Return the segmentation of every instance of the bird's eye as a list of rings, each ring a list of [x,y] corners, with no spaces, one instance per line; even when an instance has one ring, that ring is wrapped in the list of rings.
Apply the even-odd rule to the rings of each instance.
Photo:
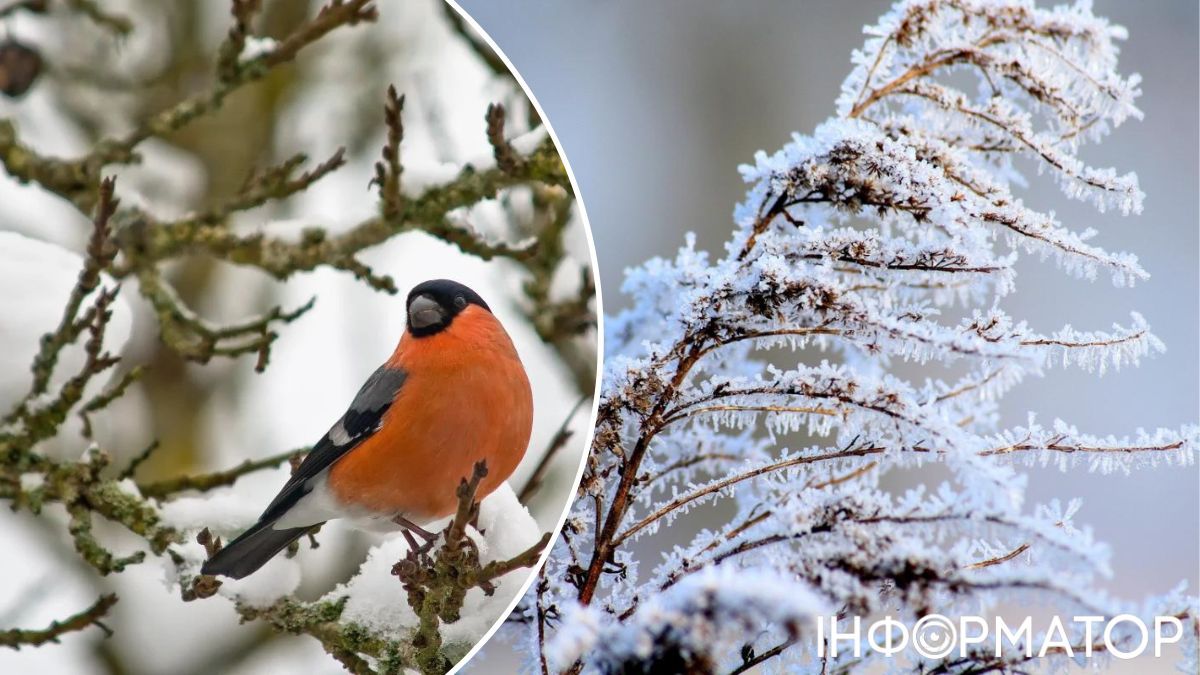
[[[464,308],[467,303],[464,297],[460,295],[455,297],[454,302],[455,306],[460,309]]]

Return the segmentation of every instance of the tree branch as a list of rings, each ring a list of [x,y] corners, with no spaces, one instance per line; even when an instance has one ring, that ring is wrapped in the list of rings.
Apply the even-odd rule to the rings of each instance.
[[[34,630],[24,629],[12,629],[0,631],[0,646],[19,649],[23,646],[37,647],[47,643],[58,643],[64,634],[81,631],[94,625],[102,629],[106,635],[111,635],[111,631],[100,621],[118,600],[116,594],[104,594],[86,609],[65,619],[53,621],[47,628]]]

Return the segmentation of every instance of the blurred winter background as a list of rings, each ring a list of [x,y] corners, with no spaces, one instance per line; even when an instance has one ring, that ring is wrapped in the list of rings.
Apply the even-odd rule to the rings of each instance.
[[[850,51],[862,45],[862,26],[873,23],[890,5],[883,0],[700,2],[693,0],[570,2],[532,0],[516,3],[463,0],[463,5],[509,56],[553,121],[590,211],[608,314],[629,304],[618,294],[624,269],[655,255],[671,256],[689,230],[697,233],[700,247],[717,251],[732,230],[731,211],[746,191],[736,170],[760,148],[772,153],[795,132],[808,133],[832,113],[841,82],[850,69]],[[1174,427],[1195,422],[1200,411],[1200,247],[1198,102],[1198,4],[1192,0],[1135,3],[1095,0],[1095,12],[1127,27],[1130,35],[1122,51],[1121,72],[1142,74],[1144,122],[1129,122],[1101,144],[1083,149],[1089,164],[1136,171],[1148,198],[1141,216],[1097,215],[1088,204],[1066,201],[1051,180],[1032,178],[1026,200],[1032,207],[1054,209],[1065,223],[1096,228],[1101,247],[1134,252],[1153,277],[1131,289],[1071,278],[1046,261],[1022,259],[1016,291],[1004,308],[1041,331],[1069,323],[1080,329],[1106,329],[1139,310],[1166,344],[1168,351],[1136,368],[1110,372],[1100,379],[1079,370],[1051,370],[1045,379],[1026,381],[1003,401],[1004,423],[1021,424],[1032,410],[1046,423],[1058,416],[1090,432],[1124,434],[1139,428]],[[1113,547],[1111,592],[1127,599],[1165,592],[1184,579],[1194,593],[1200,573],[1200,485],[1196,468],[1107,475],[1035,469],[1030,475],[1029,501],[1079,497],[1084,503],[1076,523],[1085,523]],[[1173,672],[1172,662],[1120,664],[1120,672]],[[490,649],[480,672],[504,671],[502,650]]]
[[[570,495],[587,436],[591,396],[595,372],[595,331],[558,351],[541,341],[525,315],[522,269],[507,261],[484,262],[421,232],[399,235],[365,253],[363,261],[397,281],[398,297],[374,291],[345,273],[324,269],[278,284],[259,272],[196,258],[170,268],[170,277],[186,302],[207,318],[225,323],[275,306],[295,307],[316,296],[316,309],[282,331],[265,374],[253,373],[254,357],[187,364],[157,342],[157,326],[133,287],[125,289],[117,323],[132,315],[132,333],[123,353],[126,364],[146,364],[148,374],[105,418],[97,436],[121,466],[157,438],[160,446],[137,474],[146,479],[224,468],[312,443],[338,418],[364,378],[389,355],[404,326],[403,292],[422,279],[450,276],[473,287],[487,299],[514,339],[533,383],[536,414],[531,450],[510,482],[516,490],[525,483],[561,424],[576,432],[551,463],[545,483],[528,504],[539,531],[553,530]],[[301,150],[318,162],[345,144],[350,163],[300,196],[243,214],[236,227],[284,232],[315,224],[337,232],[376,214],[379,202],[367,186],[384,137],[382,106],[388,83],[407,95],[403,160],[409,188],[447,178],[466,162],[491,162],[483,117],[489,102],[507,104],[510,129],[529,129],[535,115],[514,79],[490,68],[438,0],[380,0],[377,24],[339,30],[292,64],[230,97],[219,114],[193,124],[169,139],[142,144],[143,163],[119,172],[118,196],[169,218],[234,195],[252,167],[274,163]],[[177,673],[342,672],[313,639],[279,636],[260,624],[240,625],[229,602],[184,602],[163,582],[164,565],[156,560],[99,580],[47,520],[0,511],[0,627],[41,626],[87,607],[101,591],[115,591],[122,598],[106,621],[116,634],[106,641],[93,629],[40,649],[0,650],[0,673]],[[118,40],[86,21],[61,22],[20,12],[0,18],[0,33],[40,50],[50,71],[23,100],[0,99],[0,117],[14,120],[25,143],[54,156],[77,157],[118,121],[156,111],[207,84],[214,49],[229,28],[228,2],[125,0],[104,4],[104,9],[136,19],[133,34]],[[0,408],[7,409],[28,387],[28,366],[40,335],[55,324],[80,261],[8,236],[0,303]],[[87,219],[53,196],[0,175],[0,230],[80,252],[90,229]],[[304,551],[299,597],[312,598],[352,575],[374,539],[330,525],[319,534],[321,548]],[[287,476],[287,466],[251,475],[206,503],[191,502],[172,511],[177,520],[249,522]],[[512,235],[532,216],[528,195],[473,208],[470,225],[495,237]],[[551,291],[568,294],[592,261],[580,208],[575,206],[565,238],[566,253]],[[267,35],[285,34],[321,2],[265,2],[260,27]],[[71,437],[50,451],[76,455],[84,444]],[[119,349],[124,330],[108,336]]]

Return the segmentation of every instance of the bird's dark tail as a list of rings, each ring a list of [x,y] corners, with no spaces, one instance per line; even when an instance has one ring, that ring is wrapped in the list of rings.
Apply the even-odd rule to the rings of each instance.
[[[310,527],[275,529],[271,527],[273,521],[261,521],[221,549],[218,553],[205,562],[201,569],[202,574],[211,575],[222,575],[237,579],[241,579],[256,571],[279,552],[308,531]]]

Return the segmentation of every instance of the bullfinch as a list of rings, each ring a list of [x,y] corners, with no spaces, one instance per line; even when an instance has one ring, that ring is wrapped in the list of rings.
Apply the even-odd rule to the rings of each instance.
[[[533,406],[529,379],[508,334],[479,294],[457,282],[441,279],[418,284],[407,297],[407,327],[391,357],[368,377],[342,417],[321,438],[252,527],[221,549],[202,566],[202,573],[243,579],[313,527],[334,518],[370,519],[372,525],[395,523],[407,529],[430,537],[417,525],[451,515],[457,508],[456,486],[470,476],[475,462],[485,460],[488,472],[477,490],[478,499],[489,494],[511,475],[524,455],[531,433]]]

